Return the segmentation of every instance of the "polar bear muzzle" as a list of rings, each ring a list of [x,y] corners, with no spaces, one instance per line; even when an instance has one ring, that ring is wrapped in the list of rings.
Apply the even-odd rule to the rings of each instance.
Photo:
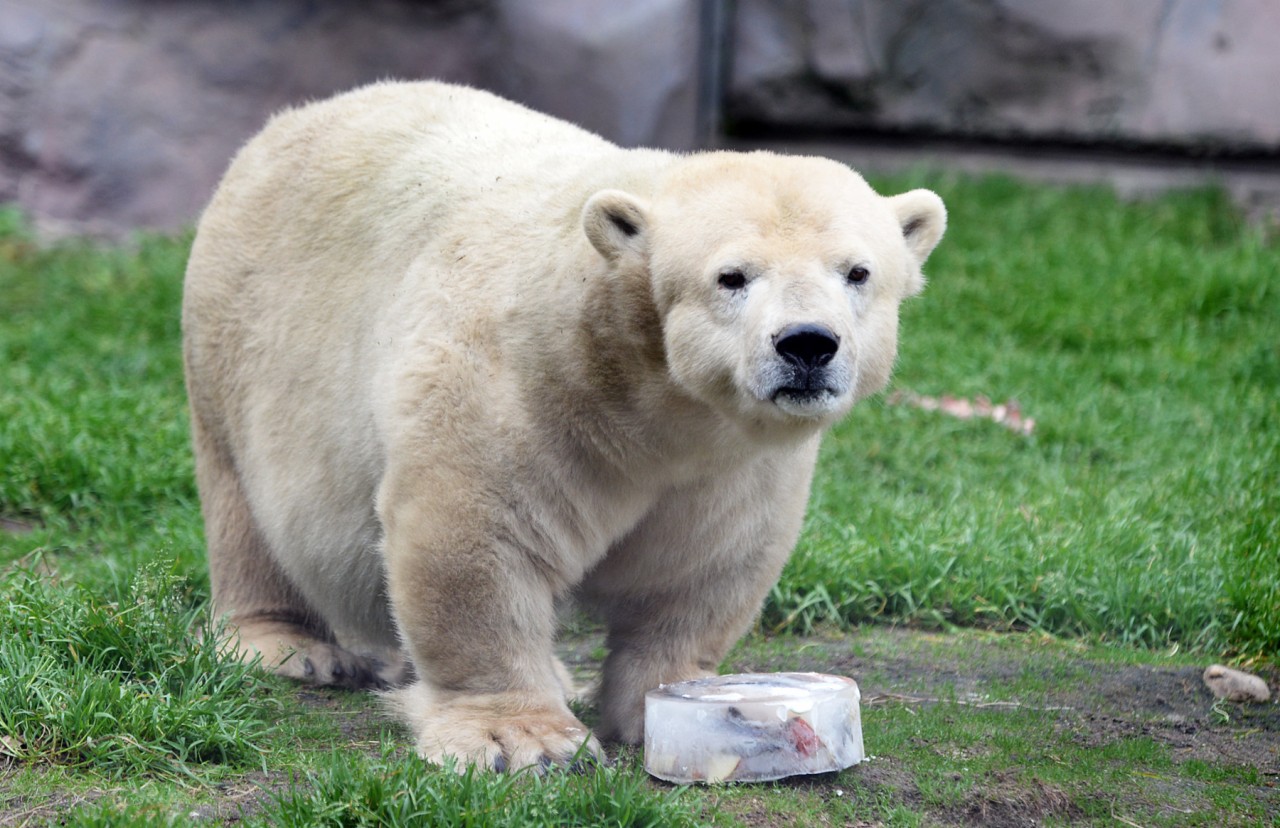
[[[838,405],[850,388],[848,372],[840,369],[840,363],[833,363],[840,349],[840,336],[825,325],[814,323],[798,323],[789,325],[771,338],[777,358],[768,371],[767,399],[789,413],[802,416],[823,415]]]

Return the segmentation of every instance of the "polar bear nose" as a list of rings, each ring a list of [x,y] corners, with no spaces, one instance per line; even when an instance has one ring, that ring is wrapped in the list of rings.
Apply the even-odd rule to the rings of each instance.
[[[774,337],[774,349],[789,363],[809,371],[827,364],[837,352],[839,345],[839,337],[829,329],[817,324],[806,323],[789,326]]]

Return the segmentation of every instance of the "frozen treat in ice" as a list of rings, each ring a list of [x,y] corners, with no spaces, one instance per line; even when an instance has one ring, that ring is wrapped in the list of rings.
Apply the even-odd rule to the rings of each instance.
[[[793,672],[728,675],[664,685],[645,694],[645,770],[655,777],[677,783],[736,781],[761,781],[840,770],[859,762],[864,758],[857,683],[847,677]]]

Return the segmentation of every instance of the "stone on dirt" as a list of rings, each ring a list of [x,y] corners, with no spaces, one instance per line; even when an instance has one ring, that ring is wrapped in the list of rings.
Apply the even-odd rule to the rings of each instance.
[[[1221,665],[1213,665],[1204,670],[1203,679],[1215,697],[1229,701],[1262,703],[1270,700],[1270,691],[1265,681],[1258,676]]]

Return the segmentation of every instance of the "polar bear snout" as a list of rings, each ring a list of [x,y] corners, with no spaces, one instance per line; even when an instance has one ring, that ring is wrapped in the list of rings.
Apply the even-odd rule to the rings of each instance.
[[[796,324],[786,328],[773,338],[775,350],[785,361],[807,376],[812,375],[816,370],[828,364],[835,355],[839,347],[839,336],[824,326],[815,324]]]
[[[851,386],[850,355],[841,349],[841,337],[825,324],[807,322],[790,324],[768,339],[773,353],[762,363],[755,385],[758,399],[769,401],[790,414],[807,417],[827,415],[839,408],[847,396]]]

